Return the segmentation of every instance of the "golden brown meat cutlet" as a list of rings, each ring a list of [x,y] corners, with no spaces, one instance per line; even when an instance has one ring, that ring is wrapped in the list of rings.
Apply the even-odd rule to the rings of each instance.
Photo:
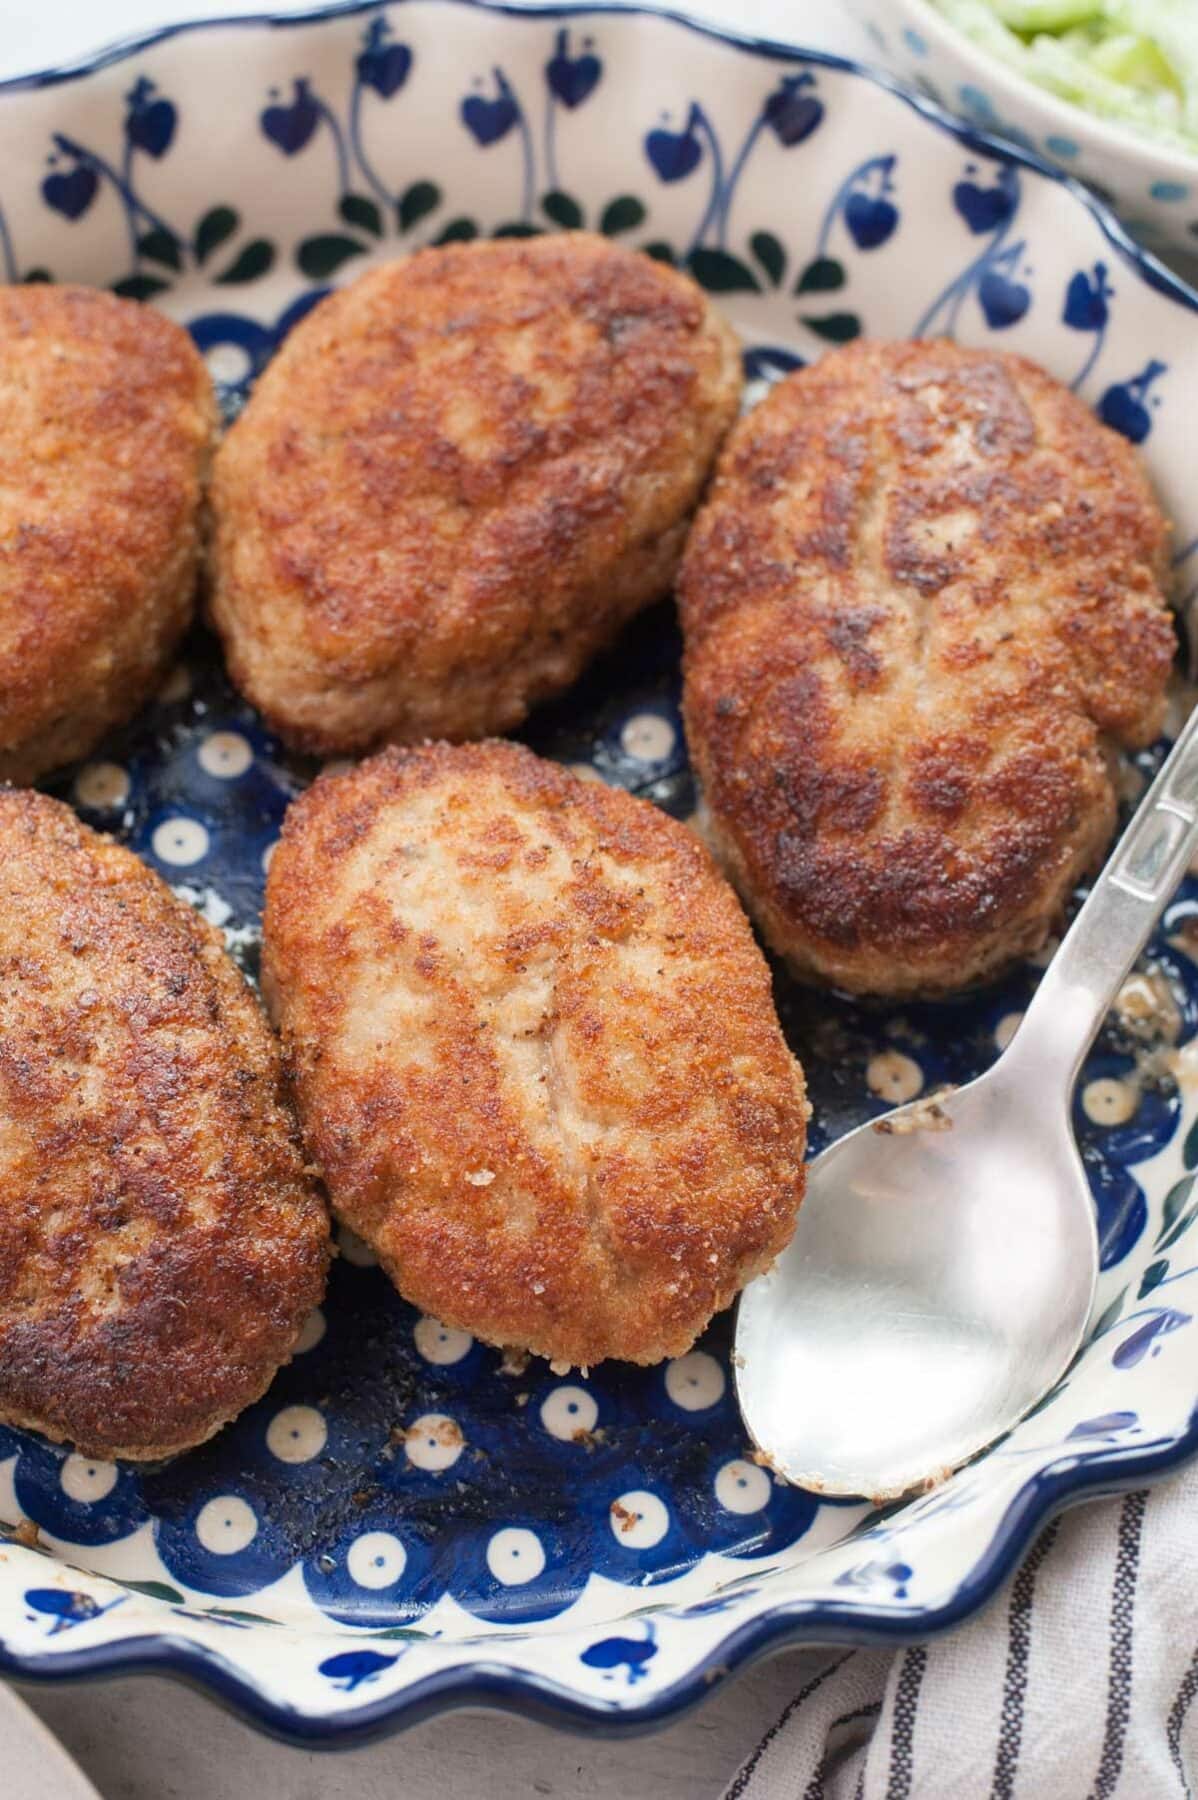
[[[576,234],[430,248],[371,272],[323,302],[295,328],[222,445],[215,464],[212,610],[236,683],[288,742],[324,754],[359,751],[384,743],[479,736],[517,726],[533,703],[562,689],[634,613],[670,590],[689,520],[720,442],[735,416],[742,379],[736,338],[689,277],[591,234]]]
[[[161,678],[192,613],[198,565],[201,492],[216,426],[215,402],[206,368],[183,328],[151,309],[86,287],[0,286],[0,780],[26,781],[87,753],[105,732],[133,715]]]
[[[1101,858],[1116,822],[1115,747],[1149,743],[1161,725],[1176,635],[1164,599],[1169,531],[1133,449],[1046,372],[1024,358],[937,342],[859,343],[789,376],[733,431],[687,548],[679,589],[685,640],[685,711],[690,751],[704,791],[713,843],[770,943],[801,976],[858,992],[897,996],[943,993],[983,981],[1044,943],[1076,881]]]
[[[584,780],[512,743],[389,749],[346,774],[324,777],[290,809],[267,883],[263,988],[282,1033],[309,1152],[322,1171],[335,1212],[375,1249],[402,1294],[435,1317],[495,1344],[529,1349],[560,1363],[587,1366],[612,1356],[646,1364],[686,1350],[711,1316],[787,1244],[803,1190],[806,1107],[801,1071],[787,1050],[773,1011],[768,971],[734,895],[692,833],[644,801]]]
[[[200,1443],[260,1395],[292,1352],[304,1320],[322,1294],[329,1250],[327,1214],[304,1166],[281,1095],[279,1053],[264,1016],[214,931],[129,852],[83,827],[66,806],[33,792],[0,788],[0,1418],[101,1457],[156,1459]]]

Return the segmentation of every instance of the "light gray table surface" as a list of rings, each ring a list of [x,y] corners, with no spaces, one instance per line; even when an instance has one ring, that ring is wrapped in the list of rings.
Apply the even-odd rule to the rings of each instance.
[[[106,1800],[391,1800],[523,1800],[530,1795],[559,1800],[705,1800],[715,1796],[801,1683],[802,1654],[782,1655],[726,1683],[700,1710],[658,1733],[624,1740],[568,1734],[506,1716],[468,1712],[446,1715],[359,1750],[316,1753],[275,1744],[182,1685],[158,1678],[136,1677],[67,1686],[13,1684]],[[263,10],[304,12],[313,8],[290,0],[4,0],[0,7],[0,78],[76,60],[98,47],[175,19]],[[863,55],[864,39],[838,0],[674,0],[679,9],[728,22],[741,30]],[[66,1800],[63,1774],[38,1733],[23,1731],[0,1709],[0,1800]]]

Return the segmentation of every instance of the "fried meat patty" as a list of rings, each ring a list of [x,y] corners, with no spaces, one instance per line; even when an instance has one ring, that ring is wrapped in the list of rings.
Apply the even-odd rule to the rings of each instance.
[[[327,755],[434,736],[461,739],[515,727],[533,703],[565,687],[629,617],[670,590],[689,520],[719,444],[735,415],[742,381],[736,339],[691,278],[596,236],[580,233],[429,248],[371,272],[320,304],[291,333],[222,445],[215,462],[212,610],[235,682],[291,744]]]
[[[685,720],[717,850],[770,943],[801,976],[876,995],[936,994],[979,982],[1043,944],[1076,880],[1099,861],[1115,826],[1114,747],[1147,744],[1160,728],[1176,635],[1164,599],[1169,531],[1133,449],[1046,372],[1024,358],[937,342],[861,342],[788,376],[733,430],[688,545],[678,589],[685,636]]]
[[[86,753],[108,729],[132,716],[160,679],[192,613],[198,564],[201,493],[217,419],[208,373],[184,329],[150,308],[87,287],[0,286],[0,780],[26,781]]]
[[[787,1049],[773,1011],[769,974],[734,895],[692,833],[644,801],[581,779],[511,743],[387,750],[346,774],[324,776],[291,808],[269,873],[265,918],[264,993],[281,1029],[309,1153],[321,1169],[335,1212],[372,1246],[403,1295],[433,1316],[495,1344],[530,1349],[560,1363],[588,1366],[610,1356],[648,1363],[686,1351],[708,1320],[789,1241],[802,1193],[806,1111],[802,1073]]]
[[[305,1318],[322,1294],[328,1255],[327,1214],[302,1161],[280,1091],[280,1058],[266,1019],[214,931],[130,853],[87,829],[60,803],[28,791],[0,789],[0,1418],[102,1457],[159,1458],[199,1443],[258,1397],[291,1354]]]

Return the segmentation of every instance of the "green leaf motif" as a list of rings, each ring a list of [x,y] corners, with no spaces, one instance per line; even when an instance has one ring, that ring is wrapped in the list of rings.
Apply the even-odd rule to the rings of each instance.
[[[773,233],[766,231],[758,231],[750,238],[750,250],[774,287],[780,285],[785,275],[787,256],[783,245]]]
[[[405,233],[442,203],[442,192],[432,181],[422,180],[411,184],[401,197],[398,204],[398,218],[401,231]]]
[[[654,259],[662,262],[668,265],[675,266],[678,260],[672,246],[667,242],[660,240],[655,240],[641,246],[643,253]]]
[[[257,1624],[275,1626],[280,1625],[281,1621],[256,1612],[241,1610],[219,1606],[212,1606],[204,1610],[210,1615],[228,1619],[245,1624]]]
[[[156,228],[142,235],[137,242],[137,249],[140,256],[162,264],[176,271],[181,270],[182,262],[179,243],[172,233],[164,229]]]
[[[1191,1174],[1182,1177],[1170,1188],[1165,1198],[1162,1209],[1162,1219],[1154,1247],[1159,1249],[1164,1247],[1164,1241],[1184,1211],[1195,1184],[1195,1175]]]
[[[112,284],[112,292],[121,297],[142,301],[148,300],[158,294],[167,291],[171,284],[164,280],[144,274],[134,274]]]
[[[125,1578],[119,1583],[125,1588],[146,1596],[176,1605],[184,1605],[184,1596],[180,1591],[166,1583],[152,1580],[136,1580]]]
[[[530,238],[543,234],[539,226],[522,221],[516,221],[501,225],[495,228],[491,235],[496,239],[507,238]]]
[[[707,291],[720,293],[740,291],[761,292],[760,284],[748,265],[724,250],[700,247],[693,250],[688,259],[688,267],[695,278]]]
[[[845,272],[842,264],[837,259],[821,256],[808,263],[800,275],[794,291],[796,295],[815,292],[832,292],[845,286]]]
[[[240,217],[236,210],[226,205],[217,205],[205,212],[197,224],[195,236],[195,253],[198,263],[204,263],[214,250],[235,233],[240,224]]]
[[[451,220],[432,242],[438,245],[470,241],[479,237],[479,228],[475,221],[463,216]]]
[[[602,212],[599,228],[604,235],[614,236],[636,228],[642,224],[646,217],[646,209],[639,199],[631,195],[620,195],[611,200]]]
[[[1126,1285],[1108,1305],[1096,1321],[1091,1335],[1091,1339],[1098,1337],[1113,1326],[1120,1316],[1127,1290]]]
[[[223,285],[239,284],[254,280],[266,274],[273,266],[275,255],[273,245],[267,240],[259,238],[250,241],[241,251],[232,264],[214,278],[217,283]]]
[[[297,263],[302,273],[313,280],[322,280],[333,274],[348,260],[364,253],[367,247],[355,239],[337,234],[324,234],[307,238],[300,243],[296,255]]]
[[[1169,1266],[1168,1259],[1160,1259],[1152,1263],[1145,1269],[1138,1292],[1138,1298],[1144,1298],[1160,1284],[1167,1274]]]
[[[583,209],[573,197],[561,190],[551,190],[542,197],[541,206],[547,217],[555,224],[565,229],[581,229],[584,221]]]
[[[343,195],[338,206],[339,215],[346,224],[367,231],[378,238],[383,232],[383,220],[381,211],[375,201],[368,196],[350,192]]]
[[[1156,1247],[1162,1251],[1173,1247],[1190,1229],[1198,1216],[1198,1201],[1181,1214],[1181,1215],[1168,1233],[1158,1240]]]
[[[860,336],[862,328],[860,319],[855,313],[839,312],[818,317],[802,316],[801,321],[807,328],[826,341],[839,344],[848,342]]]
[[[1198,1169],[1198,1117],[1188,1130],[1183,1146],[1182,1157],[1184,1167],[1188,1170]]]

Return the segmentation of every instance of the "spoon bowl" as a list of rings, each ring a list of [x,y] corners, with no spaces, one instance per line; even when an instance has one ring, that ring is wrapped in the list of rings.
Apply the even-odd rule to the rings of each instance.
[[[1073,1358],[1088,1321],[1097,1269],[1097,1238],[1089,1187],[1073,1140],[1026,1102],[1004,1059],[993,1071],[949,1095],[913,1103],[844,1137],[813,1162],[798,1232],[773,1269],[744,1291],[738,1320],[736,1382],[742,1414],[753,1440],[790,1479],[825,1493],[887,1499],[941,1477],[1017,1422]]]

